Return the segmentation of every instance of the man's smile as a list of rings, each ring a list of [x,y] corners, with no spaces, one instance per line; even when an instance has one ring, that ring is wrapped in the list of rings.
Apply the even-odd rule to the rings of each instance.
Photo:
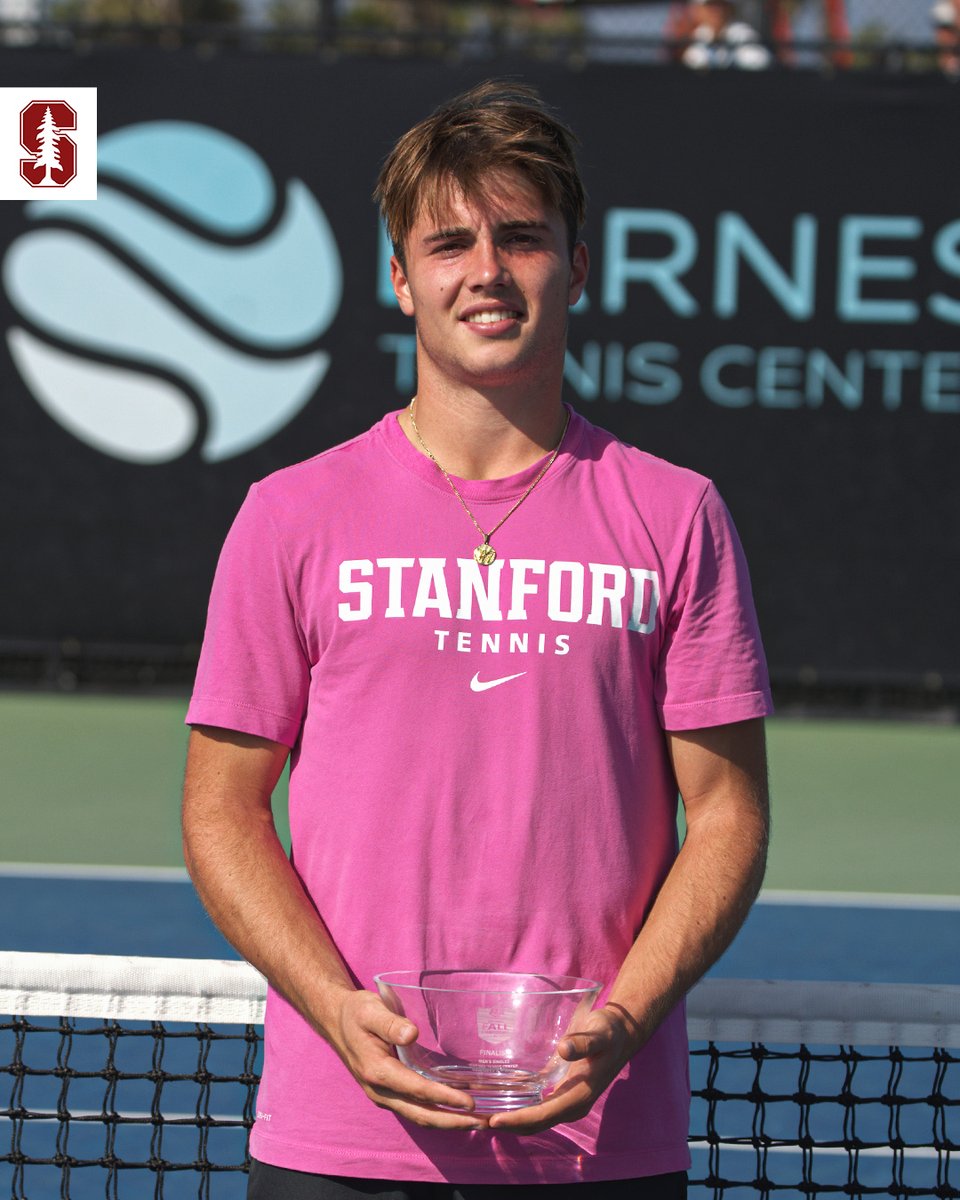
[[[517,311],[493,309],[471,313],[462,318],[465,322],[475,324],[489,324],[506,320],[518,320],[521,314]]]

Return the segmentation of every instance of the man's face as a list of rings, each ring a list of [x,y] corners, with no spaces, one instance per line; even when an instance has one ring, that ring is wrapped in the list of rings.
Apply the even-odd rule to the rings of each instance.
[[[517,171],[492,173],[484,182],[484,197],[473,200],[454,187],[437,214],[423,209],[404,242],[404,266],[392,259],[392,281],[402,311],[416,320],[421,382],[454,382],[480,388],[505,386],[544,371],[554,377],[562,364],[569,306],[579,299],[586,277],[588,260],[585,246],[578,242],[571,257],[566,226],[562,218]]]

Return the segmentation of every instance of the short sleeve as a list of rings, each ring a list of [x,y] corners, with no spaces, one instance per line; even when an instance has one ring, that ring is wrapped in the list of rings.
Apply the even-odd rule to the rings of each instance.
[[[670,605],[656,684],[657,707],[664,728],[674,730],[703,728],[769,715],[772,709],[766,663],[756,616],[745,556],[733,522],[713,483],[706,487],[690,527]]]
[[[310,672],[295,595],[280,536],[255,484],[251,489],[228,534],[219,559],[209,602],[206,627],[193,694],[186,717],[187,724],[216,726],[259,736],[293,747],[299,736],[307,699]]]

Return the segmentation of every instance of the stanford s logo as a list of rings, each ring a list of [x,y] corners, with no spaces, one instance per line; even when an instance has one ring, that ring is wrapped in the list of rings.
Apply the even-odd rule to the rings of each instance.
[[[20,159],[20,176],[33,187],[64,187],[74,179],[76,174],[76,144],[65,132],[77,128],[77,113],[67,102],[55,100],[47,101],[36,100],[25,107],[20,114],[20,146],[31,157]]]

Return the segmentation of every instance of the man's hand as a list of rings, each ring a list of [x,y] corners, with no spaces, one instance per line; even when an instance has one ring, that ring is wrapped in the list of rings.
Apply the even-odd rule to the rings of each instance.
[[[352,991],[344,994],[336,1019],[327,1025],[327,1038],[348,1069],[373,1103],[421,1126],[442,1129],[478,1129],[487,1127],[487,1119],[473,1113],[473,1100],[466,1092],[429,1081],[405,1066],[395,1056],[393,1047],[411,1045],[419,1034],[414,1023],[390,1011],[377,995],[368,991]],[[459,1111],[449,1112],[438,1105],[453,1107]]]
[[[559,1055],[570,1063],[568,1071],[556,1088],[540,1104],[493,1115],[489,1122],[491,1130],[523,1135],[538,1133],[561,1123],[573,1122],[585,1116],[644,1041],[634,1021],[619,1005],[608,1005],[591,1012],[579,1030],[564,1037],[558,1047]]]

